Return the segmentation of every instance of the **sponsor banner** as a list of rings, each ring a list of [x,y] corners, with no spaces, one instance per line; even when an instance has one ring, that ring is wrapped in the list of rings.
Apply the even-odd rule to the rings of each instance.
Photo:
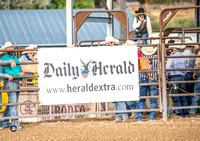
[[[61,104],[87,103],[96,102],[103,102],[126,101],[139,100],[138,67],[137,46],[117,46],[111,47],[105,46],[107,47],[94,47],[60,48],[45,48],[39,49],[38,54],[38,58],[39,64],[38,68],[39,78],[38,83],[40,88],[39,95],[39,99],[42,105]]]
[[[87,109],[87,105],[82,105],[84,104],[80,105],[78,104],[76,105],[50,105],[52,106],[48,105],[42,105],[41,110],[42,115],[46,115],[48,116],[46,117],[42,117],[42,120],[57,119],[68,119],[83,118],[89,116],[87,115],[69,115],[57,116],[51,117],[47,115],[56,114],[60,114],[73,113],[81,112],[79,113],[84,113]],[[51,107],[51,111],[50,109]]]

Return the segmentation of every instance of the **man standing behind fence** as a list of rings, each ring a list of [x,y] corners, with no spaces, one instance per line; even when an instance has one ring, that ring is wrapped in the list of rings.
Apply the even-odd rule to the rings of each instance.
[[[13,77],[11,75],[7,74],[3,74],[2,71],[3,66],[0,65],[0,77],[4,77],[10,79],[8,80],[13,80]],[[11,67],[15,67],[16,65],[15,61],[13,60],[4,60],[0,59],[0,64],[5,63],[11,63]],[[2,95],[0,92],[0,104],[2,104]],[[0,110],[2,110],[2,106],[0,106]],[[0,78],[0,83],[2,81]],[[1,128],[1,123],[0,125],[0,130]],[[1,55],[3,52],[0,52]]]
[[[4,46],[0,49],[4,49],[9,50],[2,58],[2,60],[14,60],[17,64],[19,61],[19,60],[15,55],[14,57],[14,52],[10,51],[14,49],[13,45],[9,42],[6,42]],[[6,66],[3,67],[3,73],[8,74],[14,76],[24,76],[25,74],[22,70],[20,65],[16,65],[16,67]],[[20,89],[20,87],[19,80],[22,80],[22,86],[26,85],[25,84],[25,82],[24,78],[22,79],[19,78],[19,79],[15,79],[11,81],[10,80],[6,80],[4,81],[5,89],[8,90],[16,89]],[[18,116],[17,111],[17,105],[13,105],[15,106],[7,106],[5,111],[4,112],[3,117],[16,117]],[[9,102],[7,103],[17,103],[19,95],[19,92],[9,92],[6,94],[8,94]],[[20,125],[18,118],[16,119],[11,119],[11,125],[13,125],[17,127],[17,130],[23,130],[23,129]],[[6,119],[1,122],[3,128],[4,127],[9,127],[9,119]]]
[[[169,58],[166,65],[166,69],[184,69],[186,68],[185,63],[183,58]],[[185,77],[186,71],[178,70],[180,71],[167,71],[166,73],[166,77],[167,77],[169,81],[184,81],[185,79]],[[177,84],[170,84],[169,87],[169,91],[171,91],[171,94],[179,94],[184,93],[184,92],[177,88],[180,88],[184,90],[185,90],[186,86],[186,84],[184,83],[179,83]],[[178,97],[180,96],[174,96],[176,97],[171,97],[173,101],[175,107],[188,106],[188,103],[186,97],[184,96]],[[184,56],[180,50],[185,48],[185,46],[172,46],[173,48],[173,54],[169,56]],[[189,114],[189,110],[187,109],[178,109],[175,118],[186,116],[190,115]]]
[[[140,76],[140,83],[156,83],[157,81],[157,73],[155,72],[152,72],[148,73],[141,73]],[[155,85],[150,85],[148,86],[140,86],[140,96],[147,96],[147,92],[149,91],[149,95],[152,96],[157,96],[157,86]],[[156,57],[155,53],[157,52],[157,47],[143,47],[142,46],[141,51],[144,56],[142,57]],[[149,61],[151,68],[151,70],[157,70],[157,60],[155,59],[150,59]],[[156,109],[157,105],[157,99],[155,98],[151,98],[151,102],[150,107],[152,109]],[[144,109],[145,99],[140,99],[137,106],[137,109]],[[136,115],[136,121],[141,121],[142,119],[143,112],[137,112]],[[150,112],[150,120],[156,120],[156,112],[152,111],[154,112]]]
[[[184,58],[184,61],[186,68],[194,68],[196,58]],[[187,45],[185,49],[182,54],[185,56],[196,56],[196,54],[192,53],[192,49],[197,45],[193,46],[195,45]],[[185,81],[191,81],[195,80],[193,78],[193,71],[190,71],[190,70],[186,72],[185,77]],[[193,93],[194,91],[194,83],[189,83],[185,85],[187,86],[186,87],[185,90],[190,93]],[[190,106],[192,102],[192,96],[188,96],[187,98],[188,104],[188,106]],[[187,43],[189,43],[188,41]]]
[[[137,14],[138,14],[134,19],[133,25],[133,29],[137,30],[136,31],[136,32],[133,36],[132,38],[143,38],[152,37],[152,29],[151,25],[150,18],[143,13],[145,12],[143,8],[142,7],[138,9],[139,10],[134,12]],[[147,39],[143,39],[145,40],[142,40],[142,44],[148,44],[147,41]]]

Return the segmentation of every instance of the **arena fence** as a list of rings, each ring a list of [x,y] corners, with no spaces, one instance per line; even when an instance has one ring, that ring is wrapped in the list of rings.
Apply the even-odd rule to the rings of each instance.
[[[165,9],[161,12],[160,21],[160,38],[135,38],[130,40],[139,40],[138,48],[144,47],[148,47],[152,46],[157,47],[157,57],[152,57],[148,59],[157,59],[158,63],[158,70],[151,70],[139,71],[139,73],[152,72],[158,72],[158,83],[146,83],[140,84],[140,86],[157,85],[158,87],[158,96],[144,96],[139,99],[146,99],[155,98],[159,101],[158,104],[157,109],[128,110],[120,111],[109,110],[109,103],[106,103],[102,106],[102,103],[95,103],[93,106],[95,107],[95,111],[89,112],[66,113],[54,114],[52,112],[52,106],[49,106],[47,113],[41,114],[40,111],[42,107],[38,107],[35,115],[22,116],[14,117],[4,117],[0,119],[30,118],[43,118],[64,116],[81,115],[86,115],[90,114],[101,115],[118,113],[137,112],[148,112],[155,111],[163,113],[163,120],[166,121],[167,119],[167,112],[171,109],[181,109],[200,108],[200,106],[175,107],[170,107],[168,101],[169,97],[182,96],[188,96],[191,94],[169,94],[169,90],[167,90],[167,84],[190,83],[200,83],[200,81],[172,81],[170,82],[166,80],[166,71],[189,70],[200,70],[195,68],[185,69],[166,69],[166,64],[167,58],[196,58],[200,56],[182,56],[184,57],[176,56],[167,56],[167,50],[166,46],[185,45],[200,45],[200,43],[186,43],[185,40],[188,39],[193,40],[189,37],[185,37],[185,33],[191,32],[194,33],[199,33],[199,28],[183,28],[179,29],[175,28],[171,29],[170,28],[163,31],[165,26],[170,20],[177,12],[177,11],[181,9],[200,8],[200,6],[195,6],[191,7],[181,7],[177,8]],[[0,92],[24,92],[24,93],[33,91],[37,96],[39,89],[37,85],[36,87],[32,87],[20,88],[20,90],[0,90]],[[16,103],[0,104],[1,106],[24,105],[28,107],[35,105],[39,105],[40,103],[38,99],[35,101],[27,103],[21,102]],[[89,41],[81,41],[79,44],[79,48],[86,45],[81,45],[82,43],[89,42],[91,46],[100,46],[100,42],[104,40],[93,40]],[[168,37],[163,35],[169,35],[172,31],[182,30],[182,37]],[[152,44],[153,40],[157,40],[158,44],[139,45],[141,39],[148,39]],[[164,43],[169,39],[178,39],[182,42],[177,44]],[[38,75],[31,75],[27,76],[22,76],[24,77],[16,76],[12,78],[25,78],[29,79],[38,78]],[[16,64],[23,65],[38,64],[38,62],[22,62]],[[20,53],[26,49],[19,48],[11,51],[18,52],[18,58]],[[127,33],[127,39],[118,39],[121,41],[125,41],[129,38]],[[37,84],[37,82],[26,82],[29,84]],[[25,51],[37,51],[37,49],[31,49]],[[169,13],[171,13],[165,21],[164,23],[163,19],[165,19]],[[1,52],[9,52],[9,50],[1,50]],[[200,95],[200,93],[196,93],[193,95]],[[11,65],[9,64],[0,64],[3,65]],[[86,21],[82,18],[82,22]],[[104,107],[102,112],[101,107],[103,107]],[[76,46],[77,44],[77,37],[76,39]],[[103,11],[106,12],[112,12],[110,11]],[[125,22],[124,25],[128,25]],[[78,25],[80,29],[81,25]],[[129,29],[126,26],[125,29]],[[93,44],[96,42],[98,44]],[[0,79],[5,79],[4,77]]]

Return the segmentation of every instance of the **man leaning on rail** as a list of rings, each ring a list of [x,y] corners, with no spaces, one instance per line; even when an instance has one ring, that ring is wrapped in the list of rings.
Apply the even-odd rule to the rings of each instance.
[[[15,66],[4,66],[3,69],[3,73],[13,76],[24,76],[25,74],[22,70],[20,65],[16,65],[15,63]],[[4,82],[4,87],[6,90],[19,89],[20,89],[20,87],[19,80],[22,80],[22,86],[26,85],[25,84],[25,82],[24,78],[20,78],[16,79],[10,80],[12,79],[6,80]],[[17,111],[17,105],[12,105],[14,106],[7,106],[4,112],[3,117],[16,117],[18,116]],[[2,60],[9,61],[14,60],[17,64],[19,61],[19,60],[15,55],[14,57],[14,52],[10,52],[9,50],[2,58]],[[19,95],[19,92],[7,92],[9,101],[8,103],[17,103]],[[20,124],[17,117],[16,119],[11,119],[11,124],[12,126],[16,126],[18,131],[22,131],[23,129],[20,125]],[[4,119],[4,120],[0,122],[0,125],[1,129],[8,127],[9,127],[9,119]],[[13,50],[14,48],[12,44],[13,43],[8,42],[6,42],[4,46],[0,49]]]

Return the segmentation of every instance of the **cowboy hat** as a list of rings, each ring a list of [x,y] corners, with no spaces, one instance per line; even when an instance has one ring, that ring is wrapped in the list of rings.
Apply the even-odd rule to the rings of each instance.
[[[141,51],[144,55],[152,55],[157,51],[157,47],[143,47],[142,46]]]
[[[175,45],[173,46],[169,46],[169,48],[174,49],[185,49],[186,47],[186,45]]]
[[[195,47],[193,48],[197,49],[200,47],[197,45],[193,45],[196,43],[190,40],[187,40],[186,44],[187,43],[195,43],[192,45],[186,45],[186,47]]]
[[[36,49],[37,47],[37,45],[34,45],[32,44],[30,45],[24,49],[26,50],[27,48],[27,50],[30,49]],[[33,53],[37,53],[37,51],[25,51],[20,54]]]
[[[139,13],[144,13],[144,11],[145,13],[144,8],[140,7],[137,12],[136,10],[135,12],[136,14]]]
[[[11,42],[7,41],[4,45],[4,46],[1,47],[1,49],[5,49],[9,47],[13,47],[14,46]]]
[[[111,36],[108,36],[104,39],[106,40],[100,43],[105,44],[106,44],[110,42],[115,42],[113,43],[119,44],[119,40],[115,39]]]

